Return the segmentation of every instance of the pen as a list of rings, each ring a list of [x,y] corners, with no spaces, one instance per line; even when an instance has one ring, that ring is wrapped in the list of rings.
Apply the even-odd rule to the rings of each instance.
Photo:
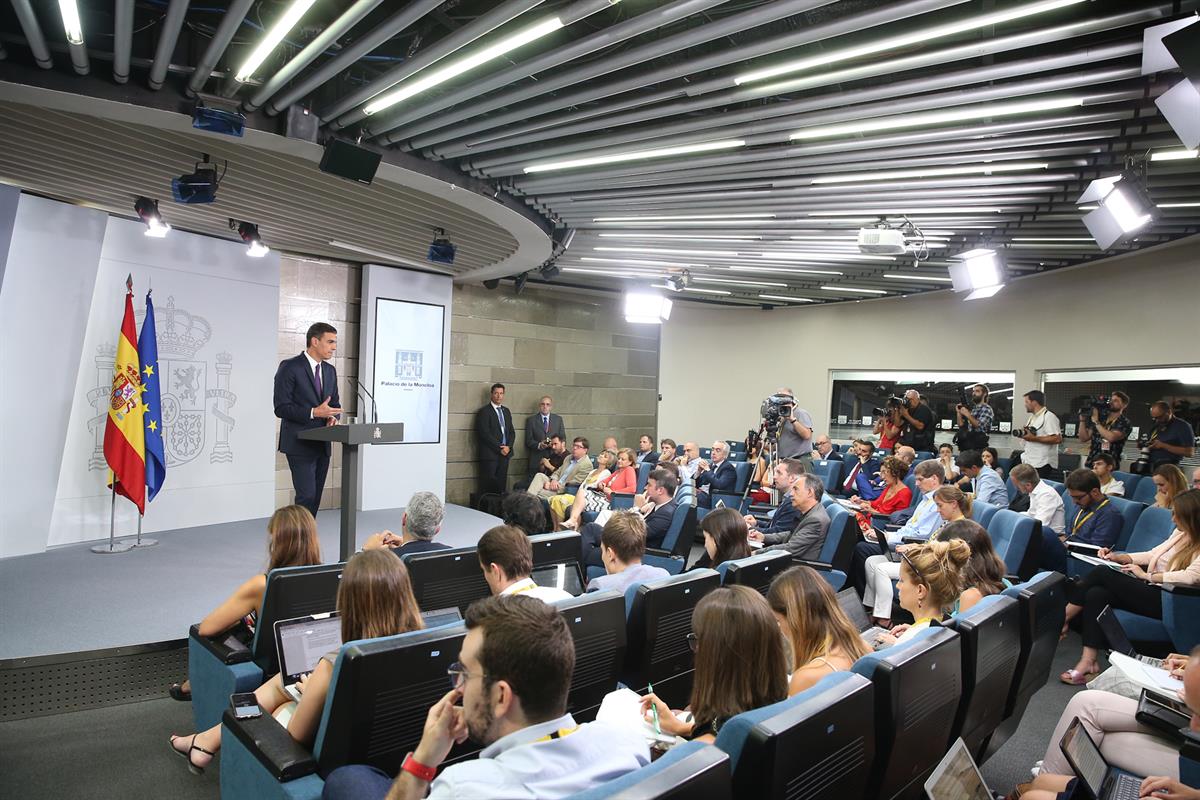
[[[652,703],[651,707],[654,721],[654,727],[657,734],[661,735],[662,733],[659,720],[659,716],[656,705]],[[652,683],[648,683],[648,689],[650,694],[654,694]]]

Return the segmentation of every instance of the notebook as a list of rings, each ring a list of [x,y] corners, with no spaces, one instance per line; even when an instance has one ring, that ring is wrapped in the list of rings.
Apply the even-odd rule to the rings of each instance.
[[[339,650],[342,644],[340,619],[337,612],[327,613],[277,621],[274,626],[281,679],[284,691],[296,701],[300,701],[300,693],[295,685],[314,670],[321,657],[330,652]]]
[[[929,800],[992,800],[993,795],[986,784],[972,755],[960,737],[952,746],[924,784],[926,795]]]

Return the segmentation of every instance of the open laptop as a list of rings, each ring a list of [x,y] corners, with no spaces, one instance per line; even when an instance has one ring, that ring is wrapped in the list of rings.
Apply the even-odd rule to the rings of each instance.
[[[532,571],[531,577],[537,586],[558,588],[577,598],[584,593],[584,586],[577,561],[571,563],[553,564],[537,568]]]
[[[1138,800],[1143,779],[1109,765],[1079,719],[1075,718],[1061,740],[1060,747],[1081,785],[1083,796],[1088,800]]]
[[[458,607],[450,607],[446,608],[430,610],[421,612],[423,624],[426,629],[437,627],[454,623],[461,621],[463,617]]]
[[[321,657],[330,652],[339,650],[342,645],[340,619],[337,611],[277,621],[274,628],[281,679],[285,693],[298,702],[301,695],[295,684],[314,670]]]
[[[1137,652],[1128,638],[1119,620],[1110,606],[1106,606],[1098,616],[1097,621],[1109,644],[1111,650],[1121,653],[1151,667],[1164,668],[1163,659],[1142,655]]]
[[[926,795],[929,800],[991,800],[994,796],[987,786],[973,757],[963,740],[958,738],[924,784]]]
[[[888,633],[887,629],[873,624],[863,608],[862,600],[853,588],[847,588],[838,592],[837,597],[839,605],[860,634],[867,646],[873,649],[882,649],[878,641],[879,635]]]

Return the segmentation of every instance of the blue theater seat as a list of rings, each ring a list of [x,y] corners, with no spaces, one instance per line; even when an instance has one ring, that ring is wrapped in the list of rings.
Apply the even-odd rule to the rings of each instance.
[[[1157,489],[1150,475],[1138,483],[1131,493],[1127,488],[1125,496],[1133,501],[1142,503],[1148,506],[1154,506]]]
[[[1144,481],[1153,482],[1150,476],[1146,476],[1138,475],[1133,473],[1114,470],[1112,474],[1115,479],[1122,482],[1124,487],[1124,498],[1131,499],[1139,483]]]
[[[736,472],[736,482],[732,492],[717,492],[712,494],[711,499],[714,506],[718,500],[722,501],[726,507],[735,509],[742,513],[746,511],[743,496],[753,474],[753,463],[743,461],[734,464]]]
[[[807,690],[778,703],[736,715],[723,725],[714,744],[729,754],[733,772],[734,797],[759,800],[804,797],[864,798],[875,754],[874,717],[874,686],[867,678],[847,671],[828,675]]]
[[[978,760],[988,738],[1004,719],[1004,705],[998,698],[1007,698],[1012,687],[1021,650],[1019,604],[1015,598],[997,595],[984,598],[969,610],[948,621],[946,626],[960,633],[962,649],[962,699],[951,738],[961,737]]]
[[[852,671],[870,680],[874,686],[876,759],[868,773],[867,792],[862,796],[884,800],[919,797],[925,780],[944,755],[953,731],[962,693],[962,668],[961,640],[957,632],[941,627],[932,627],[918,633],[908,641],[862,657],[854,664]]]
[[[837,486],[842,474],[842,461],[831,454],[831,459],[813,459],[811,467],[811,472],[820,478],[827,491],[831,493]]]
[[[986,526],[996,552],[1005,562],[1007,573],[1024,579],[1030,577],[1036,572],[1040,557],[1041,541],[1040,522],[1023,514],[1005,509],[999,509],[994,513]]]
[[[585,791],[571,795],[564,800],[690,800],[697,797],[706,800],[732,800],[732,791],[729,756],[719,749],[701,742],[686,742],[672,748],[650,765]]]
[[[987,529],[988,524],[991,519],[1000,508],[989,503],[975,500],[972,505],[970,518]]]
[[[779,574],[793,565],[790,555],[783,551],[775,551],[745,558],[726,561],[716,566],[723,586],[738,585],[748,586],[765,595],[773,579]]]

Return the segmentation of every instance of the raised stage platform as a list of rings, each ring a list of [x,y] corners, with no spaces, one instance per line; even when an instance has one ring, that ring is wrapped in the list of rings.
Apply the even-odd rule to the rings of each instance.
[[[188,627],[202,618],[243,581],[266,566],[266,518],[154,533],[158,546],[112,555],[91,554],[90,543],[60,547],[44,553],[0,560],[0,660],[104,649],[187,638]],[[454,547],[474,545],[486,530],[500,522],[497,518],[465,507],[448,505],[439,541]],[[403,508],[358,512],[358,546],[371,534],[387,528],[399,533]],[[337,559],[339,511],[326,509],[318,514],[322,551],[326,563]]]

